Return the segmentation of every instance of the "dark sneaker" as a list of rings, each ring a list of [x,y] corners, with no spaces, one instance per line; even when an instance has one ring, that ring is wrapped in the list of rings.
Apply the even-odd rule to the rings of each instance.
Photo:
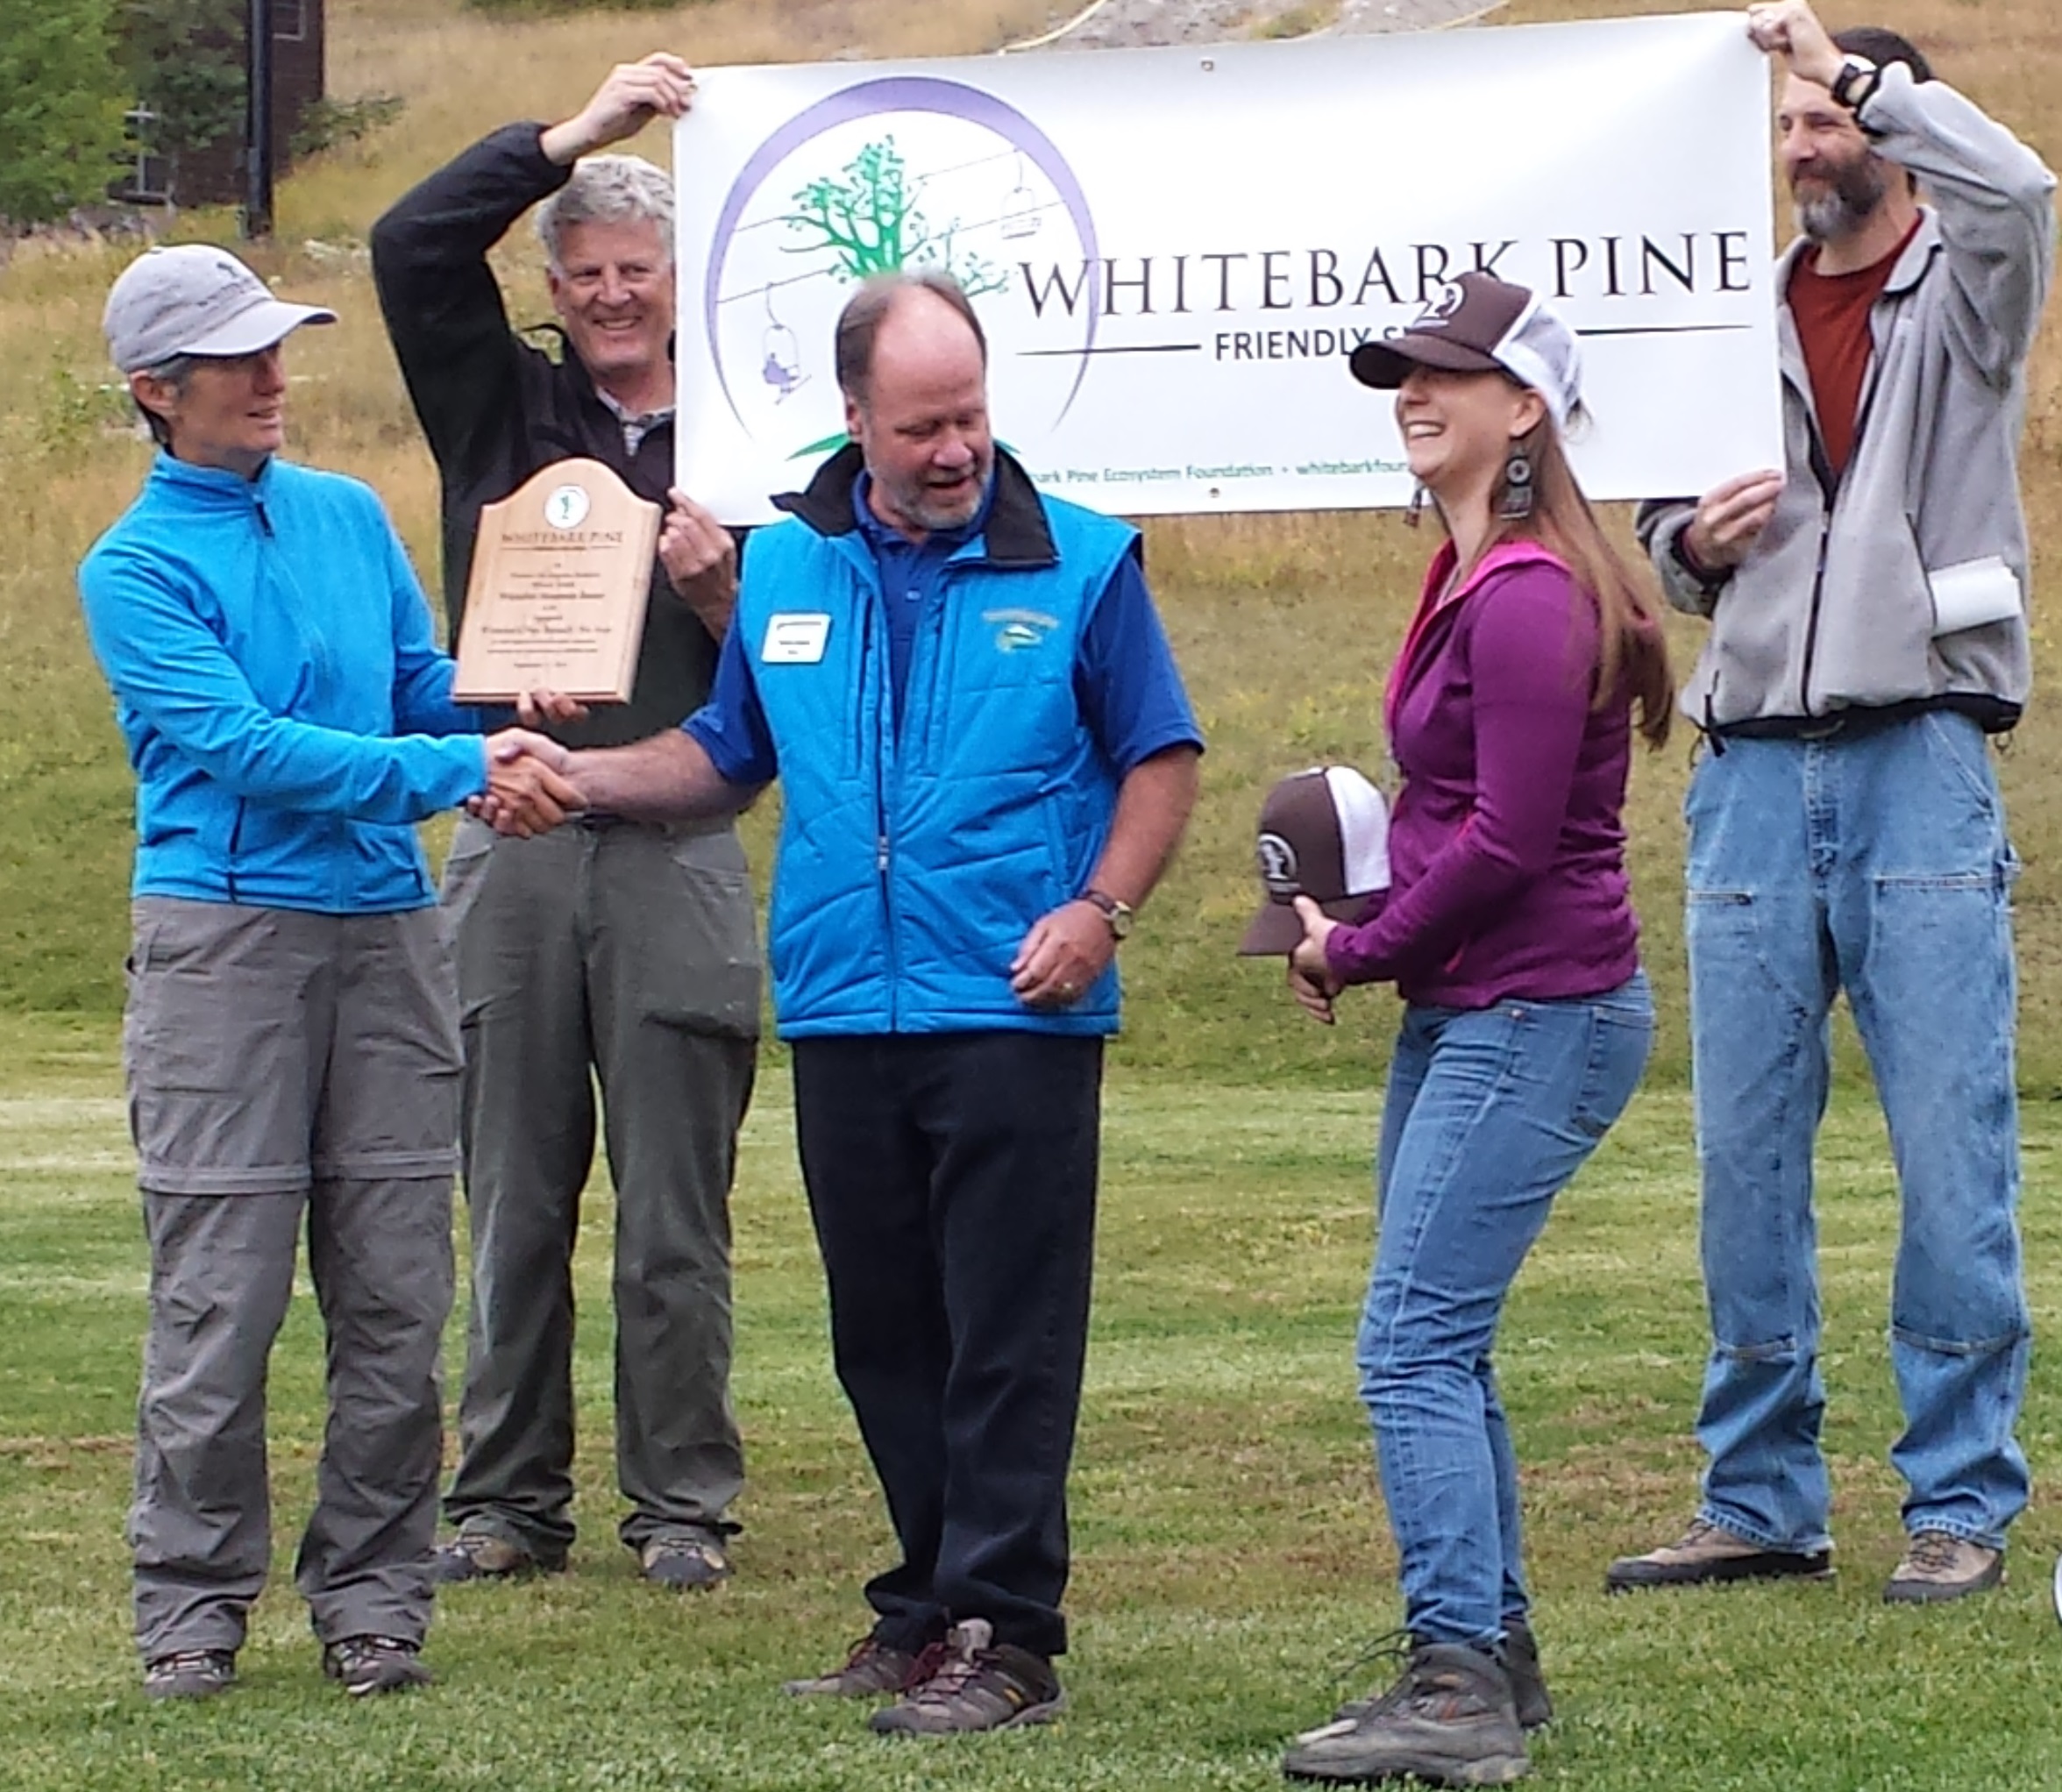
[[[539,1573],[562,1572],[564,1561],[545,1561],[522,1546],[499,1535],[484,1531],[463,1530],[433,1551],[430,1562],[431,1580],[440,1586],[475,1581],[512,1581]]]
[[[649,1583],[675,1590],[690,1590],[712,1587],[730,1577],[734,1570],[725,1551],[713,1539],[675,1535],[654,1538],[639,1551],[640,1576]]]
[[[782,1690],[791,1696],[879,1697],[900,1693],[911,1682],[919,1657],[888,1645],[871,1633],[853,1646],[843,1667],[821,1675],[784,1682]]]
[[[973,1618],[955,1625],[935,1653],[929,1650],[919,1668],[929,1669],[892,1705],[872,1714],[871,1728],[883,1734],[940,1735],[987,1732],[1048,1722],[1062,1709],[1065,1697],[1049,1660],[1012,1645],[994,1645],[991,1624]]]
[[[1435,1785],[1466,1787],[1505,1784],[1528,1773],[1530,1763],[1506,1669],[1490,1654],[1464,1646],[1428,1644],[1412,1649],[1400,1681],[1355,1718],[1340,1718],[1298,1738],[1283,1756],[1283,1769],[1288,1777],[1339,1782],[1370,1781],[1411,1776]]]
[[[1919,1531],[1909,1538],[1904,1556],[1883,1589],[1886,1603],[1932,1604],[1952,1601],[1998,1586],[2003,1578],[2003,1552],[1939,1531]]]
[[[227,1650],[188,1650],[157,1657],[146,1664],[142,1687],[146,1696],[156,1699],[200,1699],[223,1693],[235,1683],[235,1653]]]
[[[1824,1580],[1834,1577],[1831,1548],[1808,1553],[1765,1548],[1700,1518],[1694,1520],[1680,1540],[1639,1555],[1618,1558],[1607,1569],[1606,1591],[1619,1592],[1660,1586],[1706,1584],[1758,1579],[1797,1578]]]
[[[1508,1623],[1504,1664],[1511,1684],[1515,1712],[1521,1729],[1528,1732],[1546,1727],[1553,1718],[1553,1704],[1541,1670],[1536,1640],[1527,1624],[1520,1620]],[[1385,1694],[1374,1694],[1342,1703],[1335,1711],[1333,1721],[1357,1721],[1396,1696],[1405,1682],[1400,1681]],[[1406,1659],[1414,1644],[1408,1632],[1398,1631],[1382,1639],[1358,1665],[1385,1656],[1399,1660]]]
[[[356,1696],[401,1690],[430,1683],[433,1676],[420,1659],[419,1646],[398,1638],[360,1634],[324,1646],[322,1667],[326,1676],[338,1681],[347,1694]]]

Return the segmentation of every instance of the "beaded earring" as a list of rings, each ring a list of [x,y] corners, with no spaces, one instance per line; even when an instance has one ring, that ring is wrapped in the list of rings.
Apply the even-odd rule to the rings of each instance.
[[[1511,445],[1505,466],[1504,489],[1498,509],[1499,518],[1507,521],[1519,521],[1530,516],[1533,508],[1533,466],[1522,444],[1514,440]]]

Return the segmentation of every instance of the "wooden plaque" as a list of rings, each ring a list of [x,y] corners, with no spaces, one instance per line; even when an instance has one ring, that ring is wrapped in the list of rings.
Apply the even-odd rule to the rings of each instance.
[[[543,468],[508,498],[482,508],[459,644],[454,699],[466,703],[509,703],[522,693],[546,688],[587,701],[626,701],[634,684],[661,519],[661,507],[636,496],[611,469],[596,460],[572,458]]]

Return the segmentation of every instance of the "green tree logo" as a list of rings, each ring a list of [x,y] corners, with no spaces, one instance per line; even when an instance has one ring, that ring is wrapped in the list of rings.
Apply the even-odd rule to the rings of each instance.
[[[782,217],[789,231],[807,239],[787,252],[833,252],[835,277],[850,284],[911,267],[934,266],[953,274],[971,297],[1006,290],[1009,274],[971,251],[958,250],[955,241],[961,226],[956,218],[941,229],[931,225],[917,205],[921,180],[912,182],[892,134],[864,146],[836,176],[814,179],[793,196],[793,210]]]

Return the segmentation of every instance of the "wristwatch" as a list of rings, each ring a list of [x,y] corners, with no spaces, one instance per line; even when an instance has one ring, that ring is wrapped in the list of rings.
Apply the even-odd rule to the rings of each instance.
[[[1100,890],[1091,888],[1083,892],[1078,899],[1097,908],[1105,917],[1113,939],[1120,942],[1131,934],[1135,918],[1135,911],[1133,907]]]
[[[1874,95],[1881,82],[1881,71],[1873,60],[1857,54],[1848,54],[1845,58],[1830,89],[1832,100],[1851,112],[1856,112]]]

